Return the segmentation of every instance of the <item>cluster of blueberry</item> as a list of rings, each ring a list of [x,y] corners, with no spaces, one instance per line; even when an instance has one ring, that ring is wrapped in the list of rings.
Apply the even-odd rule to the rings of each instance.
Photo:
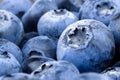
[[[120,0],[0,0],[0,70],[0,80],[120,80],[120,22]]]

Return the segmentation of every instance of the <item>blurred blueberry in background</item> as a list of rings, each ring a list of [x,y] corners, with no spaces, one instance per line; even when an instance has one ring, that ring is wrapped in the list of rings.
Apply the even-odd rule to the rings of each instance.
[[[24,25],[24,28],[25,32],[36,31],[37,31],[37,24],[39,19],[42,15],[48,11],[53,9],[57,9],[57,6],[54,0],[37,0],[37,2],[36,0],[34,4],[33,2],[33,6],[32,4],[31,8],[29,8],[29,9],[22,18],[22,21]]]

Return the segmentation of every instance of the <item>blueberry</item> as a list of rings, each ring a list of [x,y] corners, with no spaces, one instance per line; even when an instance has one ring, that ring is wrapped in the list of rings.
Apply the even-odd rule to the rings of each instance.
[[[24,28],[25,32],[36,31],[37,31],[37,24],[39,19],[42,15],[48,11],[53,9],[57,9],[57,5],[56,5],[54,0],[39,0],[35,1],[35,2],[32,6],[25,14],[22,18],[23,24],[24,24]]]
[[[7,39],[12,42],[16,44],[17,44],[21,41],[23,34],[24,31],[23,28],[22,22],[13,14],[12,13],[5,10],[0,10],[0,38],[4,38]]]
[[[10,74],[2,76],[1,76],[0,80],[30,80],[30,75],[25,73],[13,73],[15,74]]]
[[[24,34],[22,39],[20,43],[19,42],[19,47],[22,48],[25,43],[30,39],[39,35],[38,34],[37,32],[29,32]]]
[[[86,0],[69,0],[72,5],[74,6],[75,10],[79,11],[80,8]]]
[[[57,5],[59,9],[66,9],[70,11],[77,11],[78,12],[81,6],[85,1],[86,0],[55,0]]]
[[[69,0],[55,0],[56,3],[59,9],[60,7],[60,9],[64,6],[66,5],[64,3]]]
[[[79,72],[76,67],[72,64],[68,62],[64,61],[51,61],[44,63],[37,69],[31,73],[31,75],[39,78],[39,80],[79,80],[80,73]]]
[[[9,52],[0,50],[0,70],[1,68],[0,72],[0,76],[9,74],[13,73],[17,73],[21,71],[21,67],[19,63],[13,55]]]
[[[37,52],[32,52],[32,54],[28,59],[24,61],[24,71],[28,73],[30,73],[36,69],[43,63],[50,61],[53,61],[53,59],[41,56],[37,54],[35,53]]]
[[[1,0],[0,3],[0,9],[4,9],[9,11],[18,16],[19,17],[21,17],[31,6],[32,5],[30,1],[28,0]],[[24,4],[24,5],[23,6],[23,4]]]
[[[120,25],[119,27],[120,23],[120,12],[115,12],[113,17],[112,18],[112,19],[108,27],[109,27],[114,36],[116,44],[119,46],[120,46]]]
[[[100,72],[104,69],[110,65],[110,63],[114,56],[114,50],[115,48],[114,39],[112,34],[108,28],[108,27],[103,24],[103,23],[96,20],[88,19],[84,19],[86,20],[81,20],[74,23],[70,25],[64,30],[59,39],[57,47],[57,59],[60,60],[66,60],[72,63],[78,68],[80,72],[92,72],[90,71],[96,72]]]
[[[70,0],[56,0],[56,3],[58,7],[58,9],[66,9],[70,11],[76,11],[79,10],[75,8],[73,4],[71,4]]]
[[[24,57],[24,61],[25,60],[30,56],[30,53],[34,51],[38,52],[38,54],[41,54],[39,55],[53,58],[57,57],[56,56],[56,45],[55,45],[53,40],[46,36],[40,36],[32,38],[26,42],[22,49]]]
[[[79,18],[79,12],[73,11],[71,11],[75,16]]]
[[[72,23],[78,20],[78,18],[73,14],[67,10],[65,9],[60,9],[56,10],[52,10],[44,14],[40,19],[38,23],[38,31],[39,35],[45,35],[53,38],[58,39],[61,34],[66,27]]]
[[[110,24],[108,26],[110,30],[113,34],[115,39],[116,48],[116,52],[115,56],[114,61],[116,61],[120,60],[119,56],[120,58],[120,25],[119,27],[120,23],[119,24],[120,20],[120,11],[116,11],[113,16],[111,22],[110,20]]]
[[[18,60],[20,64],[22,64],[23,58],[21,50],[18,48],[20,47],[18,47],[13,43],[5,39],[0,39],[0,50],[9,52],[14,55],[17,60]]]
[[[108,25],[111,20],[112,16],[113,16],[114,12],[120,10],[120,4],[119,6],[120,2],[119,0],[89,0],[85,1],[85,2],[81,7],[79,12],[80,18],[81,19],[89,19],[87,18],[91,19],[95,19],[100,21],[107,25]]]
[[[90,72],[92,73],[85,73],[81,74],[79,80],[114,80],[112,79],[111,78],[107,76],[102,74],[96,73]]]

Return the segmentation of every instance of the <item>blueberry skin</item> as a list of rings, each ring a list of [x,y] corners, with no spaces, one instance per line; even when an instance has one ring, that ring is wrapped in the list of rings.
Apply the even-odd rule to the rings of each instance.
[[[10,74],[2,76],[1,76],[0,80],[30,80],[30,75],[25,73],[12,73],[14,74]]]
[[[86,1],[85,2],[81,7],[79,11],[79,18],[82,19],[95,19],[100,21],[107,25],[109,25],[110,22],[113,15],[115,11],[119,11],[120,9],[120,4],[119,6],[120,2],[119,0],[88,0]]]
[[[39,80],[79,80],[80,73],[79,72],[76,67],[72,64],[68,62],[64,61],[51,61],[49,62],[43,63],[40,67],[31,73],[31,77],[32,76],[39,78]]]
[[[120,67],[111,67],[102,72],[102,74],[103,74],[113,79],[114,80],[120,80]]]
[[[86,0],[69,0],[69,1],[74,7],[76,11],[79,11],[80,7],[83,5]]]
[[[34,37],[39,36],[37,32],[27,32],[29,33],[25,33],[22,38],[21,42],[19,43],[19,47],[22,48],[26,42],[30,39]]]
[[[111,20],[109,25],[108,26],[108,27],[112,33],[114,37],[116,46],[116,52],[115,56],[114,61],[116,61],[120,60],[120,11],[116,11],[113,15],[112,20]]]
[[[18,18],[13,14],[12,13],[5,10],[0,10],[0,38],[4,38],[7,39],[12,42],[16,44],[20,44],[19,43],[21,40],[24,32],[22,23],[19,18]]]
[[[56,57],[56,45],[55,45],[53,40],[46,36],[38,36],[33,38],[32,38],[26,42],[22,49],[23,55],[24,56],[24,60],[25,60],[29,57],[31,52],[34,51],[35,51],[39,52],[41,56],[44,56],[54,58]]]
[[[78,18],[79,18],[79,12],[74,11],[70,11]]]
[[[79,10],[82,5],[86,0],[55,0],[57,5],[59,9],[66,9],[70,11],[74,11],[78,12]]]
[[[23,55],[21,51],[18,46],[11,42],[5,39],[0,39],[0,50],[9,52],[13,55],[14,55],[17,60],[18,60],[21,65],[23,61],[23,56],[21,55]]]
[[[112,18],[112,19],[108,27],[109,27],[109,28],[113,34],[115,39],[116,44],[119,46],[120,46],[120,25],[119,27],[120,23],[120,12],[115,12],[113,17]]]
[[[24,61],[24,70],[25,72],[30,73],[34,71],[35,69],[39,68],[40,65],[46,62],[51,61],[55,61],[51,58],[45,57],[37,55],[33,54],[35,55],[31,55],[28,59]]]
[[[96,20],[88,19],[83,19],[85,20],[81,20],[70,25],[64,30],[60,37],[58,41],[57,50],[57,59],[60,60],[66,60],[72,63],[78,68],[80,72],[100,72],[107,67],[108,67],[111,61],[114,56],[114,51],[115,47],[114,40],[113,36],[109,29],[102,23]]]
[[[79,9],[78,8],[76,9],[73,4],[71,4],[70,0],[55,0],[58,7],[58,9],[66,9],[70,11],[78,11]]]
[[[9,74],[14,73],[16,73],[21,72],[22,68],[21,70],[21,66],[14,56],[10,53],[9,52],[0,50],[0,70],[1,68],[0,72],[0,76]]]
[[[18,16],[19,17],[21,17],[32,5],[32,3],[28,0],[1,0],[0,3],[0,9],[4,9],[9,11]],[[23,4],[24,4],[24,5],[23,6]]]
[[[105,75],[97,73],[89,72],[91,73],[85,73],[81,74],[79,80],[113,80],[113,79]]]
[[[61,8],[62,10],[62,6],[66,6],[63,4],[68,0],[55,0],[55,2],[60,10]]]
[[[65,28],[72,23],[78,21],[78,18],[73,14],[67,10],[65,9],[60,9],[56,10],[52,10],[44,14],[40,19],[38,23],[38,27],[37,25],[39,35],[45,35],[53,38],[58,39]]]
[[[22,18],[22,21],[24,25],[24,28],[25,32],[37,31],[37,24],[39,19],[42,15],[48,11],[53,9],[57,9],[57,5],[56,5],[54,0],[39,0],[35,1],[35,2],[32,6],[25,14]]]

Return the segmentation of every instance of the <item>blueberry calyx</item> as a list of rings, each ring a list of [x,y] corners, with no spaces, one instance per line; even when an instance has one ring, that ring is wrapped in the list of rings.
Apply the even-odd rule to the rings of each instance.
[[[8,19],[6,15],[0,15],[0,20],[2,21],[6,20],[7,22]]]
[[[57,15],[62,15],[66,13],[66,10],[64,9],[57,9],[59,10],[54,10],[54,13]]]
[[[43,64],[41,67],[42,70],[47,69],[53,67],[53,65],[51,64]]]
[[[1,51],[1,53],[0,57],[3,58],[10,58],[10,57],[7,51]]]
[[[98,3],[96,6],[97,11],[97,15],[101,15],[102,17],[102,15],[109,16],[107,15],[112,15],[115,8],[116,7],[112,4],[107,2],[104,2],[101,4]]]
[[[0,25],[5,26],[6,25],[10,25],[11,24],[10,19],[11,15],[10,17],[10,14],[8,14],[3,10],[1,10],[0,15]]]
[[[34,74],[35,75],[39,74],[41,72],[39,71],[35,71]]]
[[[86,48],[89,43],[92,39],[93,35],[92,36],[92,32],[89,26],[85,25],[81,25],[73,29],[71,29],[68,33],[66,42],[66,46],[67,45],[70,47],[72,47],[76,49],[81,49]]]
[[[3,51],[3,55],[7,55],[9,54],[5,51],[4,53]]]
[[[38,55],[38,56],[42,56],[42,53],[40,52],[35,51],[31,51],[29,54],[29,56]]]

